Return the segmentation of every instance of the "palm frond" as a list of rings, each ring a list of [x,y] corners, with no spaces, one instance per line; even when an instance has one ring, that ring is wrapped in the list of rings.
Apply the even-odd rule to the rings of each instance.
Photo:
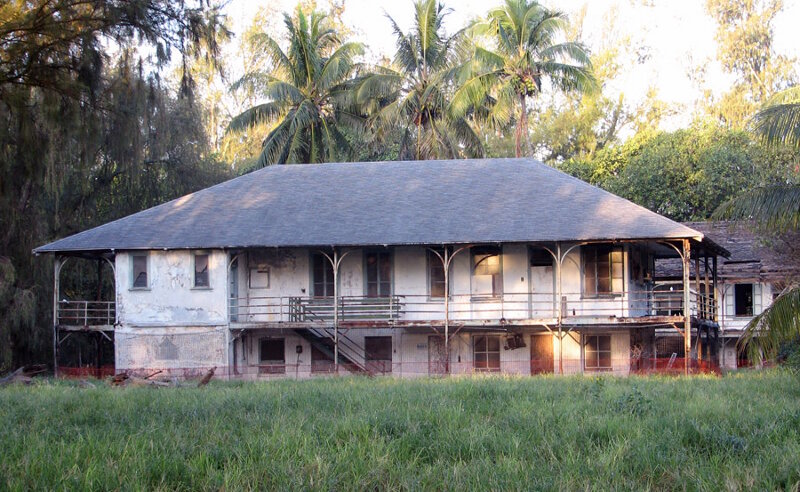
[[[280,102],[275,101],[259,105],[249,109],[234,117],[228,125],[226,132],[231,132],[244,131],[259,124],[273,122],[283,114],[285,106]]]
[[[753,220],[761,225],[773,230],[784,231],[800,228],[800,185],[776,185],[746,191],[723,203],[712,215],[713,219]]]
[[[740,349],[747,347],[749,357],[751,361],[758,362],[764,357],[768,359],[774,358],[783,343],[796,339],[800,336],[800,286],[795,286],[780,294],[769,307],[760,314],[754,317],[746,327],[739,343]]]
[[[768,145],[788,145],[800,148],[800,102],[782,103],[769,106],[759,111],[753,118],[753,124],[755,132],[760,135],[763,142]]]

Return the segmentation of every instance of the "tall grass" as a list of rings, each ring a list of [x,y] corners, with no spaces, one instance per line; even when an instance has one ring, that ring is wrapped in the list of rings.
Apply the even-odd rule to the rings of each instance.
[[[138,490],[257,489],[514,489],[779,489],[796,488],[800,482],[800,381],[790,374],[772,370],[720,377],[596,379],[575,377],[425,379],[417,380],[349,378],[253,383],[217,383],[205,388],[110,388],[84,389],[62,382],[0,389],[0,489],[134,489]]]

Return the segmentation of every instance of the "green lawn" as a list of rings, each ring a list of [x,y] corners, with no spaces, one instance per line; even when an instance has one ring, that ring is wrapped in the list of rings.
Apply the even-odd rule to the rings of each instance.
[[[110,388],[84,389],[69,383],[43,381],[32,387],[0,388],[0,489],[301,489],[569,489],[796,489],[800,480],[800,377],[776,370],[744,373],[723,377],[598,379],[575,377],[414,379],[352,378],[246,383],[213,383],[207,388]]]

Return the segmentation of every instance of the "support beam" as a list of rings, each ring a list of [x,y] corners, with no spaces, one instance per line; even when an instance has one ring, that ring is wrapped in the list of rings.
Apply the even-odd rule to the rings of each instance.
[[[684,335],[684,368],[685,374],[689,375],[690,367],[691,343],[691,320],[690,297],[690,258],[691,248],[689,239],[682,239],[682,247],[683,287]]]
[[[60,256],[56,256],[54,260],[54,273],[53,306],[53,361],[54,375],[57,379],[59,375],[58,360],[58,347],[59,343],[58,322],[58,304],[60,292],[60,272],[62,264],[62,259]]]
[[[441,253],[432,247],[427,249],[439,258],[442,263],[444,275],[444,336],[445,362],[445,374],[450,374],[450,349],[449,345],[450,333],[449,303],[450,293],[449,271],[452,261],[455,256],[463,251],[470,249],[470,245],[456,249],[451,254],[449,246],[444,246]]]

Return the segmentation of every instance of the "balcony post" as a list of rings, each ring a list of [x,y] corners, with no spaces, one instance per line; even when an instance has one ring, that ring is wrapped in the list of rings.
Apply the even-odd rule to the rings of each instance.
[[[60,256],[55,256],[54,263],[53,314],[53,360],[54,376],[57,378],[59,374],[58,365],[58,306],[60,290],[60,271],[62,264],[62,260]]]
[[[333,269],[333,279],[334,301],[334,370],[335,374],[339,374],[339,361],[338,357],[339,353],[338,330],[339,321],[338,318],[339,305],[338,288],[338,274],[339,262],[338,251],[333,247],[333,259],[332,263]]]
[[[691,249],[689,239],[683,239],[682,244],[683,287],[684,334],[684,368],[685,374],[689,374],[690,365],[691,341],[691,318],[690,295],[690,259]]]
[[[449,332],[449,298],[450,294],[449,289],[449,269],[450,263],[449,248],[445,247],[443,252],[444,256],[443,258],[445,291],[444,307],[445,311],[445,335],[444,339],[445,353],[445,374],[449,374],[450,372]]]
[[[559,338],[559,374],[563,376],[563,342],[564,336],[562,330],[563,305],[562,292],[562,265],[563,261],[561,247],[561,243],[556,243],[557,259],[558,257],[557,266],[557,298],[559,303],[557,313],[557,323]]]

